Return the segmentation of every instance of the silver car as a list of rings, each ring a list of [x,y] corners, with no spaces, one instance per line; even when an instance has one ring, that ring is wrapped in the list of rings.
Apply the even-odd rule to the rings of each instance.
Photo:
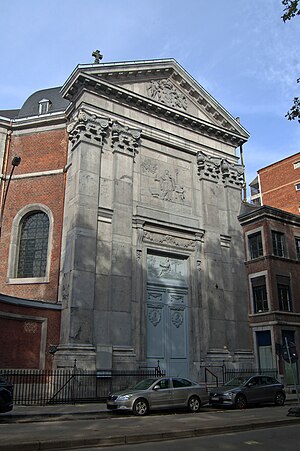
[[[107,401],[107,409],[112,410],[120,410],[129,411],[138,416],[142,416],[147,414],[149,410],[179,408],[187,408],[192,412],[199,412],[201,405],[208,403],[208,395],[204,386],[185,378],[164,378],[150,378],[142,380],[133,387],[119,392],[109,394]]]
[[[284,405],[286,396],[283,385],[273,377],[262,375],[258,375],[250,377],[237,377],[231,380],[221,387],[212,388],[210,392],[209,399],[210,404],[220,406],[231,406],[240,409],[246,408],[248,404],[273,403],[280,406]]]

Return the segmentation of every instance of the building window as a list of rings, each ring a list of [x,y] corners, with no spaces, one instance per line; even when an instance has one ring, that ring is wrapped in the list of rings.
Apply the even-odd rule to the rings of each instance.
[[[274,231],[272,231],[272,240],[273,254],[276,256],[283,257],[284,255],[284,234],[280,232]]]
[[[290,287],[290,278],[287,276],[278,276],[276,277],[277,281],[278,301],[279,305],[279,310],[284,311],[293,311],[292,307],[292,303]]]
[[[263,255],[263,251],[262,240],[261,232],[258,232],[248,236],[248,241],[250,254],[250,258],[253,259],[257,258]]]
[[[296,169],[300,168],[300,161],[298,161],[294,163],[294,169]]]
[[[43,100],[39,101],[39,114],[45,114],[49,112],[50,107],[51,103],[50,100],[46,99],[41,99]]]
[[[17,278],[26,278],[45,277],[46,273],[49,231],[49,219],[46,213],[38,211],[39,212],[34,212],[27,215],[23,218],[20,224],[19,252],[18,255],[17,274]]]
[[[300,261],[300,237],[295,237],[296,253],[298,261],[299,259]]]
[[[295,187],[296,191],[300,191],[300,183],[296,183],[298,184],[295,184]]]
[[[266,281],[265,276],[258,276],[260,277],[255,277],[251,279],[252,290],[253,300],[253,305],[254,313],[261,313],[265,312],[269,310],[268,305],[267,294],[266,285]]]

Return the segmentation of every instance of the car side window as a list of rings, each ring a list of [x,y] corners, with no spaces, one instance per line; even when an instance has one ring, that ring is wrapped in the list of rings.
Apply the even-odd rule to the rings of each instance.
[[[161,388],[159,389],[166,389],[170,388],[170,380],[168,379],[163,379],[159,381],[156,385],[157,385]]]
[[[185,379],[175,378],[172,379],[173,383],[173,387],[176,388],[187,387],[192,385],[193,384],[189,381]]]
[[[261,384],[261,381],[259,377],[253,377],[250,382],[252,386],[257,386]]]

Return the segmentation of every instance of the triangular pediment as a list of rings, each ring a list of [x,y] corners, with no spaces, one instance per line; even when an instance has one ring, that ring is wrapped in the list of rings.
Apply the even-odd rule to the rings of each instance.
[[[197,119],[229,131],[229,132],[239,134],[247,139],[250,135],[233,116],[221,105],[173,59],[168,59],[164,60],[157,60],[119,63],[108,63],[77,66],[80,71],[119,87],[143,97],[184,113]]]

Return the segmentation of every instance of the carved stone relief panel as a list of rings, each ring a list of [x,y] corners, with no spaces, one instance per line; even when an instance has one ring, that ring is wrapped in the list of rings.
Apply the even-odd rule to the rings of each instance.
[[[144,157],[141,161],[142,185],[142,192],[143,196],[148,197],[169,203],[190,204],[190,189],[191,179],[188,167],[176,165],[176,162],[169,159],[169,162],[162,163],[156,159],[148,157]]]
[[[152,242],[157,244],[161,244],[169,246],[182,248],[187,249],[194,250],[196,245],[195,241],[191,239],[182,238],[170,235],[163,234],[154,232],[145,231],[144,233],[144,237],[143,238],[145,242]]]
[[[165,79],[163,80],[153,80],[150,82],[147,90],[149,95],[152,99],[156,101],[164,104],[173,108],[181,109],[182,110],[187,111],[188,105],[186,96],[182,92],[178,90],[170,80]]]
[[[187,278],[187,273],[186,260],[165,256],[150,254],[148,254],[147,259],[148,279],[166,279],[181,282],[185,282]]]

